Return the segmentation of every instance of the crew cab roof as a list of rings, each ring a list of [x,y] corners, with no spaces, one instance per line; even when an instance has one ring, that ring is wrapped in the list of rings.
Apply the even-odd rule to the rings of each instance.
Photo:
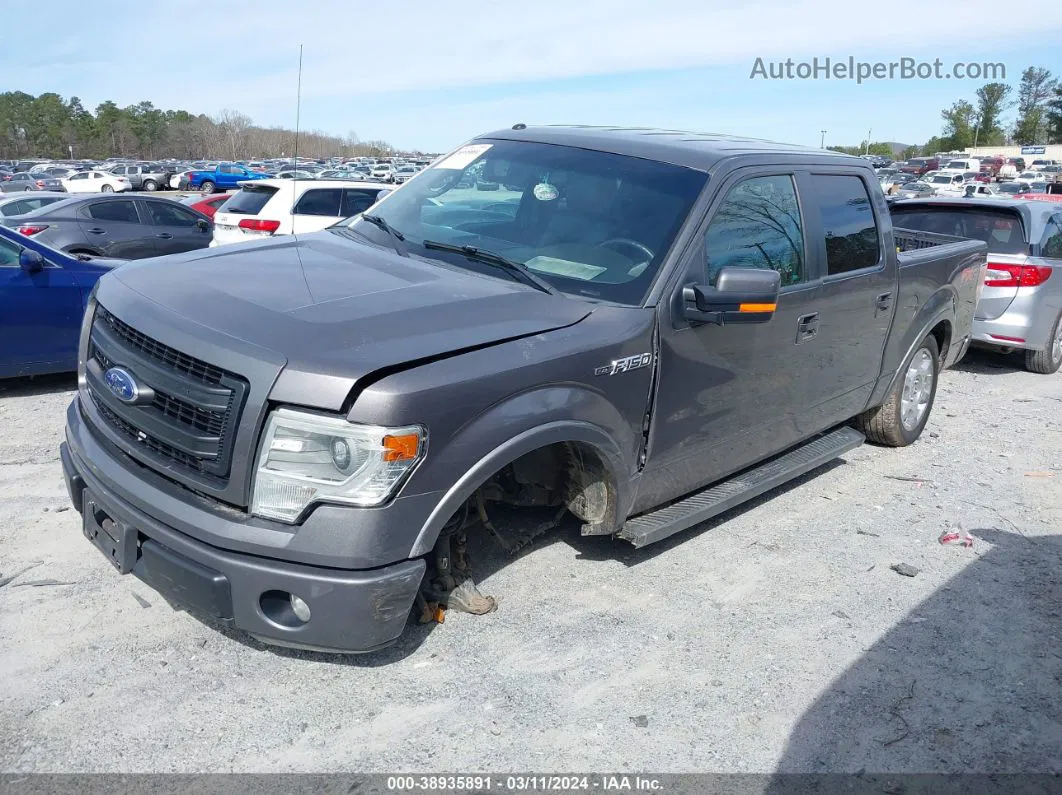
[[[476,140],[501,140],[526,141],[575,147],[654,160],[708,172],[719,161],[738,156],[785,155],[794,159],[820,162],[835,159],[838,165],[857,165],[862,168],[872,168],[866,159],[827,150],[742,137],[719,134],[648,128],[574,125],[544,125],[502,130],[478,136]]]

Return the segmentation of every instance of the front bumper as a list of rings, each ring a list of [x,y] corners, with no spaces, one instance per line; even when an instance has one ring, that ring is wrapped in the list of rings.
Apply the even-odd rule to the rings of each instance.
[[[150,515],[146,509],[119,494],[119,489],[107,480],[105,462],[94,458],[90,466],[68,425],[67,440],[60,448],[63,470],[73,507],[83,514],[85,532],[122,573],[132,573],[176,605],[252,635],[266,643],[331,652],[368,653],[392,644],[402,632],[425,571],[424,560],[410,560],[371,570],[344,570],[283,561],[214,547],[177,530]],[[292,593],[308,604],[311,618],[304,623],[294,616],[287,598]],[[234,535],[240,531],[240,522],[232,521]]]

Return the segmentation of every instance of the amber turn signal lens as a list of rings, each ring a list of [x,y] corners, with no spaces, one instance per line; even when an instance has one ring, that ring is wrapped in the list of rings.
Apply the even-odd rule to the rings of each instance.
[[[382,460],[389,462],[412,460],[416,458],[418,453],[420,438],[418,434],[407,434],[399,436],[389,435],[383,436],[383,445],[385,449]]]
[[[759,313],[774,312],[776,309],[776,304],[770,303],[747,303],[739,305],[739,311],[743,313]]]

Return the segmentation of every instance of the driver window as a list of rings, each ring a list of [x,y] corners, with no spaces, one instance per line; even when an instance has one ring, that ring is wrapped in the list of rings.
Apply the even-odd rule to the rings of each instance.
[[[0,237],[0,267],[18,267],[21,247],[14,243]]]
[[[705,261],[705,282],[713,286],[720,271],[726,267],[773,269],[780,273],[782,287],[806,281],[804,236],[793,178],[789,174],[750,178],[732,187],[718,208],[704,235]]]

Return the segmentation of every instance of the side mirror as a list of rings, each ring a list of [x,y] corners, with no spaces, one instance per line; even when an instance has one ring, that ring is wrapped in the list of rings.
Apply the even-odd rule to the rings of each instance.
[[[775,311],[780,290],[780,274],[775,270],[727,267],[721,270],[717,278],[715,287],[697,284],[685,287],[683,293],[685,318],[692,323],[710,323],[718,325],[733,323],[762,323],[771,320]]]
[[[385,198],[392,193],[393,193],[393,189],[384,189],[377,194],[375,202],[378,202]]]
[[[25,248],[20,252],[19,259],[19,264],[22,270],[30,274],[34,274],[43,270],[45,266],[45,261],[41,254],[31,249]]]
[[[209,231],[210,227],[209,222],[203,219],[197,219],[195,225],[197,230],[201,232],[205,232]]]

